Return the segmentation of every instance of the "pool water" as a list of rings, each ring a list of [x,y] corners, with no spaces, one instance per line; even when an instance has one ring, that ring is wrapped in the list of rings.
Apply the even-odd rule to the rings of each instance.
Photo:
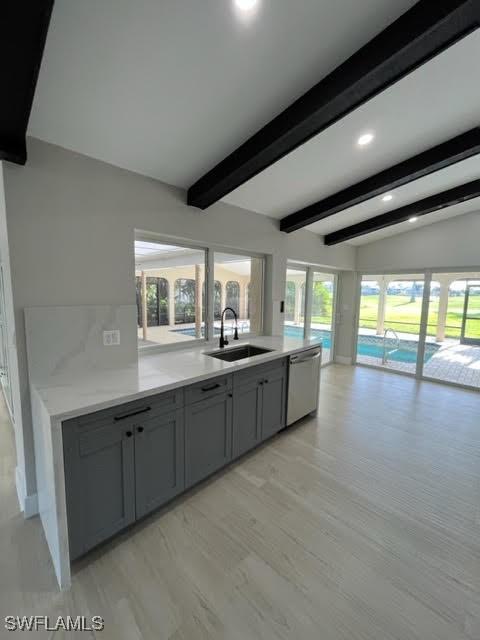
[[[418,342],[400,339],[400,348],[397,350],[393,340],[389,339],[387,343],[387,348],[388,360],[407,363],[415,363],[417,358],[417,350]],[[382,360],[383,356],[383,338],[376,336],[359,336],[357,344],[357,354],[361,356],[369,356]],[[332,347],[331,331],[311,328],[311,337],[322,341],[323,346],[327,349]],[[285,325],[284,330],[285,337],[299,338],[303,338],[303,327]],[[439,348],[436,344],[427,344],[425,346],[425,363],[429,361]],[[191,336],[195,336],[195,328],[175,329],[176,332]],[[215,336],[220,335],[220,329],[215,326]]]
[[[395,341],[389,339],[387,343],[387,348],[388,360],[407,363],[415,363],[417,358],[417,352],[418,342],[400,339],[400,348],[396,349]],[[359,336],[357,344],[357,354],[377,358],[383,360],[383,338],[376,336]],[[331,348],[331,332],[327,330],[311,329],[311,336],[316,337],[320,340],[325,348]],[[303,337],[303,328],[286,325],[284,329],[284,335],[287,337]],[[434,344],[425,344],[425,362],[429,361],[439,347]]]

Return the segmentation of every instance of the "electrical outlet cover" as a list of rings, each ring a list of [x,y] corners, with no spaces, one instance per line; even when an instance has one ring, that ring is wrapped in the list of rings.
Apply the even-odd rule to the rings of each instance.
[[[103,332],[103,342],[104,346],[118,346],[120,343],[120,330],[107,330]]]

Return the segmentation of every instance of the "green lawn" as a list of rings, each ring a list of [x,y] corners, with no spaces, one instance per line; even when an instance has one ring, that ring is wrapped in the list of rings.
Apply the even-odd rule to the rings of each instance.
[[[387,295],[387,303],[385,321],[385,328],[389,327],[397,331],[408,333],[418,334],[422,301],[421,295],[412,303],[410,296],[392,295]],[[447,320],[446,337],[459,338],[460,336],[464,305],[464,296],[453,296],[449,298]],[[378,295],[363,295],[361,299],[360,312],[360,327],[367,328],[375,328],[378,306]],[[469,322],[469,336],[480,338],[480,295],[470,298],[470,310],[475,312],[477,319]],[[428,335],[435,336],[438,317],[438,298],[431,299],[428,322]]]

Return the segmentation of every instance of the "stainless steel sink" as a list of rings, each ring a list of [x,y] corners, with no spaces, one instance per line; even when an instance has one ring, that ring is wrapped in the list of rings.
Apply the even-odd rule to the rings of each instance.
[[[206,353],[206,355],[222,360],[230,362],[236,361],[247,358],[271,352],[274,350],[250,345],[242,345],[242,346],[219,350],[212,352]]]

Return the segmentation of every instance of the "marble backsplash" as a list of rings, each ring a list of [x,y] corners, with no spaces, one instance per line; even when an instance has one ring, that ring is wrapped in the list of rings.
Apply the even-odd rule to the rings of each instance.
[[[25,325],[28,357],[29,375],[32,382],[41,383],[52,377],[66,376],[88,370],[100,370],[132,366],[138,364],[137,331],[137,309],[135,305],[104,306],[35,307],[25,309]],[[120,330],[120,344],[113,346],[103,346],[103,331]]]

